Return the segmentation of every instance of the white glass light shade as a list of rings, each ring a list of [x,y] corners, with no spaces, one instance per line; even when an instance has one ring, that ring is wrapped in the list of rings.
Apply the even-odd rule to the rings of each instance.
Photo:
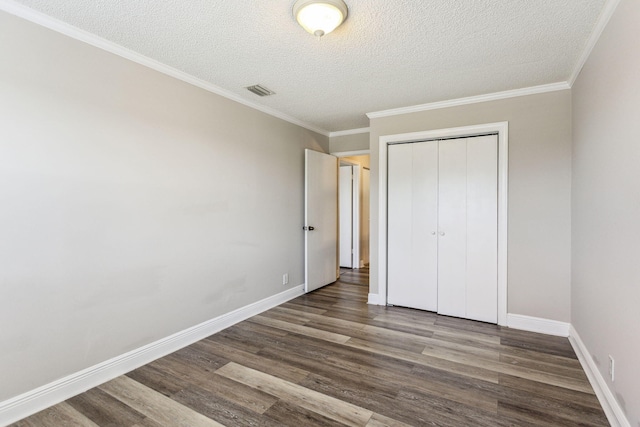
[[[299,0],[294,4],[293,11],[294,15],[299,24],[308,32],[319,37],[329,33],[339,26],[343,22],[347,15],[347,5],[341,0]]]

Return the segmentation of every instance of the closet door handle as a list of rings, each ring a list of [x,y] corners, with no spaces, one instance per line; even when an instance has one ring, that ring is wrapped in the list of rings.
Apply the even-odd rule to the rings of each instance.
[[[436,233],[437,232],[433,231],[432,230],[431,235],[436,235]]]
[[[445,236],[445,232],[441,232],[443,231],[439,232],[440,237],[441,236]]]

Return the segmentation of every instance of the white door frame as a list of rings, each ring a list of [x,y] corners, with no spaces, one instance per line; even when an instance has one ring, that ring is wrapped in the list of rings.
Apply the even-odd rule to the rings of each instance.
[[[498,133],[498,295],[498,325],[507,326],[507,253],[508,197],[508,122],[500,122],[452,128],[382,136],[379,137],[379,177],[378,181],[379,213],[378,233],[379,241],[378,286],[379,304],[387,305],[387,231],[387,161],[388,145],[401,142],[409,142],[433,139],[472,136],[493,133]]]
[[[364,168],[362,165],[345,160],[341,158],[355,156],[370,155],[370,150],[366,150],[362,150],[338,152],[333,152],[329,154],[336,156],[342,162],[350,164],[357,168],[357,173],[354,173],[353,190],[353,206],[352,210],[353,216],[352,228],[353,236],[353,247],[352,264],[354,269],[360,269],[361,267],[360,262],[362,249],[360,244],[361,234],[361,229],[360,216],[362,211],[362,207],[360,203],[361,183],[361,178]],[[371,234],[371,230],[369,230],[369,235]]]

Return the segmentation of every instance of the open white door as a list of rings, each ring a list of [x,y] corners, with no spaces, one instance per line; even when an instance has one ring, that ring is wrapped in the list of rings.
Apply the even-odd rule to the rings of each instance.
[[[330,155],[306,149],[305,156],[305,291],[309,292],[335,281],[338,277],[338,159]]]

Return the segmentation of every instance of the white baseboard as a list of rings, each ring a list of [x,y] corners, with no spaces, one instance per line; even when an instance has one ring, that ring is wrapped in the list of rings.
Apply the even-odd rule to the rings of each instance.
[[[368,304],[373,305],[386,305],[386,303],[383,298],[379,294],[369,293],[368,296]]]
[[[569,323],[534,317],[509,313],[507,316],[507,326],[511,328],[557,336],[568,337],[570,325]]]
[[[184,330],[144,346],[108,360],[0,403],[0,426],[5,426],[92,388],[209,336],[219,331],[301,295],[304,293],[304,285],[300,285],[293,288],[238,309]]]
[[[616,427],[631,427],[631,425],[607,384],[585,345],[575,328],[571,324],[570,329],[569,340],[591,384],[611,426]]]

